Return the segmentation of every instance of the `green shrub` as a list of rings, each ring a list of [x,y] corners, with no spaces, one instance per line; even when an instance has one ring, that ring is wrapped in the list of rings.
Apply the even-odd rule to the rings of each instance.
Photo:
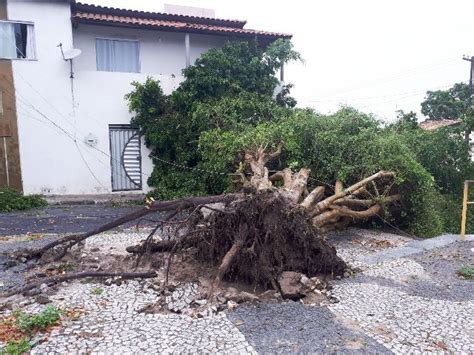
[[[5,355],[20,355],[26,353],[30,351],[32,347],[28,338],[22,338],[21,340],[15,341],[8,341],[6,345],[0,352],[0,354]]]
[[[33,195],[25,196],[18,192],[12,189],[8,188],[0,188],[0,212],[8,212],[20,210],[24,210],[37,207],[42,207],[47,205],[46,200],[42,196],[38,195]]]
[[[57,323],[61,316],[61,310],[53,305],[47,305],[44,310],[37,314],[31,315],[18,310],[13,314],[16,319],[16,324],[20,330],[26,333],[31,333],[35,331],[43,330]]]
[[[448,233],[459,234],[461,227],[462,200],[462,196],[458,195],[458,196],[450,194],[439,194],[435,201],[433,201],[433,208],[441,214],[442,216],[444,228],[444,232]],[[468,211],[467,216],[466,229],[467,233],[474,233],[474,208],[472,208],[472,205],[468,205]]]
[[[469,279],[474,279],[474,267],[470,266],[463,266],[457,271],[458,275],[464,278]]]
[[[327,116],[319,115],[309,110],[298,110],[288,117],[272,122],[265,122],[240,131],[215,129],[201,134],[199,149],[203,158],[200,166],[206,170],[234,172],[239,169],[240,155],[241,149],[254,149],[260,145],[267,146],[270,150],[275,148],[278,142],[284,142],[284,152],[271,168],[278,169],[289,166],[294,169],[308,166],[311,170],[310,187],[323,184],[333,185],[338,179],[348,186],[380,170],[390,170],[396,173],[396,188],[403,197],[399,207],[391,210],[391,215],[386,217],[399,227],[419,236],[429,237],[442,233],[444,228],[442,215],[432,207],[438,195],[434,178],[419,161],[415,153],[399,134],[383,127],[381,123],[372,117],[350,108],[344,108],[334,114]],[[221,180],[224,190],[232,188],[224,185],[230,180],[223,177],[213,177]]]
[[[409,129],[399,132],[399,137],[412,149],[418,160],[433,176],[436,184],[440,192],[444,194],[453,194],[460,195],[462,191],[463,182],[474,175],[474,166],[471,161],[469,144],[464,139],[462,132],[458,129],[444,128],[433,131],[426,131],[418,129]]]
[[[265,48],[252,41],[235,41],[226,43],[223,47],[211,49],[202,55],[194,64],[182,71],[185,79],[171,95],[165,95],[158,81],[148,78],[145,83],[133,82],[134,90],[126,96],[130,110],[134,115],[131,123],[139,127],[147,145],[158,158],[154,159],[154,170],[148,181],[149,185],[155,187],[153,194],[156,198],[165,199],[219,192],[224,188],[224,184],[211,173],[198,170],[202,158],[198,146],[201,133],[214,129],[229,130],[241,130],[265,121],[272,121],[284,115],[295,105],[295,101],[287,96],[288,86],[276,99],[273,93],[279,82],[275,75],[283,63],[300,58],[297,52],[293,51],[291,42],[284,40],[278,40]],[[193,170],[166,163],[166,161],[175,162]]]
[[[96,288],[92,289],[91,293],[95,295],[99,295],[103,294],[104,290],[103,288]]]

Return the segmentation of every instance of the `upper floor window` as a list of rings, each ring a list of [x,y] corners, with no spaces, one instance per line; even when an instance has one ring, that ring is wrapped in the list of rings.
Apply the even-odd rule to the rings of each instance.
[[[96,39],[96,51],[97,69],[98,71],[121,72],[134,72],[138,73],[140,71],[139,52],[139,41],[124,40]]]
[[[32,24],[0,21],[0,58],[13,59],[36,59],[34,35],[34,27]]]

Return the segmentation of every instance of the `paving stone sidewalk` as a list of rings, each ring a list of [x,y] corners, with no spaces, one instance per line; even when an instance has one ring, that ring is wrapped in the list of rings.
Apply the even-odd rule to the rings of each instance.
[[[339,302],[320,307],[310,307],[297,302],[240,306],[236,310],[196,319],[186,314],[145,314],[137,311],[148,303],[155,302],[161,297],[147,286],[147,281],[129,281],[120,286],[91,283],[71,282],[50,299],[58,306],[80,310],[84,313],[76,320],[68,320],[50,334],[46,341],[36,346],[32,352],[37,354],[90,353],[210,353],[381,353],[412,354],[450,352],[464,354],[474,354],[474,281],[460,279],[456,274],[459,266],[474,265],[474,241],[456,242],[456,236],[431,239],[432,248],[418,246],[418,252],[397,256],[395,252],[414,242],[410,238],[382,233],[353,229],[333,239],[342,257],[362,270],[354,276],[335,281],[333,295]],[[98,235],[89,239],[86,246],[105,248],[114,245],[114,252],[120,253],[125,246],[143,238],[146,234],[124,233]],[[40,310],[45,306],[33,303],[25,307],[31,312]],[[96,287],[104,290],[100,295],[93,291]]]
[[[205,353],[225,352],[230,353],[256,353],[245,338],[223,313],[200,319],[195,319],[186,315],[174,314],[147,314],[137,312],[147,304],[154,302],[159,298],[156,292],[144,286],[143,282],[132,281],[120,286],[113,285],[106,287],[100,284],[84,284],[76,283],[64,288],[51,299],[59,306],[86,312],[76,320],[67,322],[50,334],[48,341],[35,347],[32,354],[90,353],[95,354],[113,353],[117,354],[128,353],[190,353],[194,352]],[[104,289],[103,294],[97,295],[92,291],[98,288]],[[33,305],[30,311],[39,309]]]

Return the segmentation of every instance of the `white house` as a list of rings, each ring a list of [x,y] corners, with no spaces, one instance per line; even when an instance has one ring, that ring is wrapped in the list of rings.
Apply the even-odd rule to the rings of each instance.
[[[136,130],[130,126],[130,117],[124,95],[131,91],[131,81],[144,81],[149,76],[159,79],[166,93],[171,92],[182,80],[181,71],[209,48],[221,46],[226,40],[245,39],[257,39],[262,45],[291,35],[244,29],[245,21],[217,19],[211,10],[166,5],[163,13],[143,12],[89,5],[69,0],[0,0],[0,187],[9,186],[23,191],[28,194],[37,193],[51,195],[111,193],[117,191],[132,191],[143,192],[148,189],[146,181],[152,170],[152,164]]]

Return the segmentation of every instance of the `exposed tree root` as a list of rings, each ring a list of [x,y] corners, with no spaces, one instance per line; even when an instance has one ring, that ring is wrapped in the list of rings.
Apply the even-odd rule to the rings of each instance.
[[[233,243],[231,247],[224,256],[221,263],[219,267],[214,281],[212,287],[213,289],[218,286],[236,258],[241,251],[245,244],[246,238],[248,235],[248,225],[245,223],[239,225],[239,229],[236,235],[236,239],[234,243]],[[211,294],[213,293],[211,289]]]
[[[175,240],[164,240],[162,241],[154,242],[150,242],[148,245],[148,251],[152,253],[157,252],[168,252],[172,250],[178,242]],[[127,252],[135,254],[141,253],[143,249],[143,244],[139,244],[139,245],[128,246],[126,249]]]
[[[150,272],[139,272],[135,273],[119,272],[115,273],[111,272],[85,272],[63,275],[40,279],[36,281],[29,283],[24,286],[19,288],[15,288],[11,290],[7,293],[1,296],[8,297],[17,294],[23,293],[38,287],[42,284],[51,285],[57,284],[66,281],[81,279],[86,278],[107,278],[120,277],[124,279],[145,278],[151,278],[156,277],[156,273],[152,271]]]
[[[239,280],[251,284],[267,287],[276,279],[282,271],[296,271],[311,276],[321,273],[338,275],[343,273],[346,264],[336,255],[335,249],[325,239],[320,236],[317,228],[308,222],[308,216],[307,211],[292,204],[284,197],[271,192],[262,192],[237,203],[232,207],[236,210],[235,215],[223,217],[217,214],[211,215],[207,222],[208,226],[201,234],[196,245],[197,250],[196,257],[205,262],[219,265],[214,284],[216,288],[222,279]]]

